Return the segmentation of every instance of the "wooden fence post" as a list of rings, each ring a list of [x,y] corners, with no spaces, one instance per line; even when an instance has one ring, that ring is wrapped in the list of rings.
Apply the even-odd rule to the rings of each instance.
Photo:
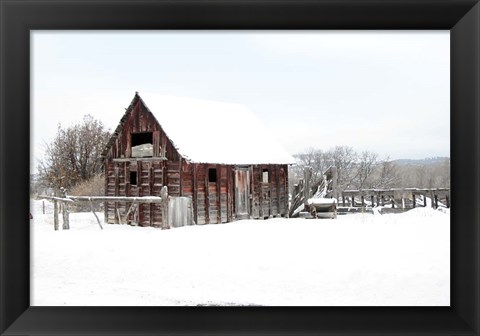
[[[62,202],[62,214],[63,224],[62,229],[65,230],[69,230],[69,214],[67,202]],[[61,196],[62,198],[66,198],[66,190],[65,188],[61,188]]]
[[[160,195],[162,199],[162,229],[170,229],[168,211],[168,190],[167,186],[163,186],[161,190]]]
[[[338,194],[337,185],[338,181],[337,180],[338,178],[337,167],[333,166],[332,168],[331,166],[332,180],[332,197],[336,199],[338,201],[339,196]]]
[[[59,229],[58,220],[58,201],[56,200],[54,200],[54,230],[58,230]]]
[[[312,170],[311,167],[307,166],[304,169],[304,202],[305,208],[307,207],[308,199],[309,199],[311,194],[310,189],[310,179],[312,174]]]

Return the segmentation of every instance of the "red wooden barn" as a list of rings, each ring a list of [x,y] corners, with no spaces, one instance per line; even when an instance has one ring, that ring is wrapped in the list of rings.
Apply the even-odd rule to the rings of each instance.
[[[169,196],[189,196],[193,203],[193,219],[195,224],[222,223],[244,218],[265,218],[288,215],[288,165],[294,163],[294,159],[274,141],[251,111],[240,105],[159,95],[142,94],[143,99],[136,93],[105,149],[104,155],[106,196],[160,196],[161,187],[167,185]],[[162,204],[140,204],[135,218],[131,213],[125,218],[131,205],[126,202],[107,202],[105,208],[105,222],[113,223],[138,221],[141,226],[162,226]]]

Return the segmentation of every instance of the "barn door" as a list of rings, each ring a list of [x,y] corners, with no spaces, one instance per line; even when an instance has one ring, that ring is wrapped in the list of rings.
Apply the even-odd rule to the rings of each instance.
[[[235,171],[235,213],[237,219],[244,219],[249,218],[250,214],[249,209],[250,179],[249,172],[248,168],[237,168]]]

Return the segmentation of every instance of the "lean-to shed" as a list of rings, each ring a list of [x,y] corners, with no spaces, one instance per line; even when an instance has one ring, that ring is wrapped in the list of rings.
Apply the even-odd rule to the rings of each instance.
[[[288,165],[294,163],[294,159],[272,138],[253,113],[245,107],[240,105],[160,95],[136,93],[105,149],[103,156],[105,167],[105,187],[107,196],[159,196],[162,187],[167,185],[169,196],[182,196],[192,198],[193,219],[196,224],[221,223],[247,218],[265,218],[288,215]],[[109,223],[130,222],[136,221],[143,226],[162,226],[162,204],[140,204],[137,214],[129,213],[126,219],[130,204],[126,202],[107,202],[105,206],[105,221]]]

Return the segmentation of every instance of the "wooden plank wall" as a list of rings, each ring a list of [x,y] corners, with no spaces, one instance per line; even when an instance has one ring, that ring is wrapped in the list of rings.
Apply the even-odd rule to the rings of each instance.
[[[140,160],[131,162],[116,162],[108,161],[106,165],[106,196],[139,196],[160,196],[161,188],[163,184],[163,177],[162,160],[148,161],[143,161]],[[143,203],[139,205],[139,210],[136,218],[140,226],[161,226],[162,222],[162,209],[160,204]],[[135,220],[133,211],[128,218],[125,217],[131,205],[131,202],[106,202],[105,217],[107,223],[125,223]],[[137,172],[137,185],[130,184],[130,172]]]
[[[277,216],[286,216],[288,211],[288,184],[286,171],[288,169],[286,165],[256,165],[251,167],[251,174],[253,177],[251,183],[252,196],[251,213],[253,218],[267,218]],[[268,183],[263,183],[263,174],[264,170],[268,171]]]
[[[154,117],[139,99],[132,109],[122,128],[107,155],[105,163],[105,190],[107,196],[160,196],[160,191],[163,185],[167,185],[169,196],[184,196],[191,197],[194,205],[194,221],[198,224],[221,223],[233,221],[235,212],[234,205],[234,167],[229,165],[194,164],[183,161],[176,149]],[[250,167],[251,212],[252,218],[266,218],[280,215],[285,216],[288,211],[288,178],[286,165],[256,165]],[[128,219],[124,218],[131,204],[126,202],[106,202],[105,207],[105,220],[109,223],[123,223],[137,219],[139,224],[143,226],[162,226],[162,206],[158,204],[141,204],[136,215],[131,213]],[[137,159],[128,160],[131,156],[131,133],[152,132],[153,136],[153,154],[159,160],[151,159],[147,160]],[[213,168],[217,170],[217,182],[208,182],[208,168]],[[130,185],[130,171],[137,171],[138,186]],[[262,183],[263,169],[269,170],[269,183]],[[116,161],[112,159],[123,159]]]
[[[232,221],[233,210],[232,183],[231,179],[233,178],[231,166],[219,165],[195,164],[183,162],[182,166],[182,189],[182,196],[191,197],[194,205],[194,221],[198,224],[204,224],[223,223]],[[217,182],[209,182],[208,169],[216,169],[217,173]]]
[[[208,208],[206,202],[207,194],[207,190],[205,186],[206,173],[205,164],[195,164],[194,167],[196,174],[196,184],[195,182],[196,190],[196,213],[193,214],[196,218],[196,224],[209,224],[209,213],[205,210]]]
[[[198,224],[204,224],[223,223],[232,221],[234,216],[234,175],[232,166],[199,164],[194,164],[185,162],[165,162],[161,160],[145,161],[139,160],[135,162],[108,162],[106,166],[106,195],[111,196],[160,196],[160,190],[166,181],[170,196],[184,196],[191,197],[194,205],[194,221]],[[251,205],[251,213],[253,218],[266,218],[278,216],[286,216],[288,211],[287,167],[283,165],[259,165],[250,167],[253,177],[251,181],[252,200]],[[137,220],[140,226],[160,226],[162,222],[162,209],[160,204],[140,204]],[[106,202],[106,222],[111,223],[126,223],[125,215],[132,204],[124,202]],[[217,170],[217,182],[208,182],[208,168],[213,168]],[[130,171],[137,171],[138,186],[130,185]],[[268,183],[263,183],[263,173],[264,169],[268,169]],[[132,212],[127,220],[131,221],[135,219]]]
[[[279,189],[279,213],[283,216],[287,216],[289,208],[289,203],[288,205],[289,200],[288,193],[288,168],[285,164],[281,166],[277,166],[278,171],[279,171],[278,181]]]
[[[152,132],[153,136],[153,150],[154,156],[158,157],[165,155],[169,161],[176,162],[180,160],[180,156],[175,148],[153,115],[148,110],[141,101],[138,101],[133,108],[130,114],[124,123],[122,130],[118,135],[107,154],[107,159],[116,158],[131,158],[131,133]]]
[[[179,164],[180,156],[175,148],[163,130],[154,117],[148,110],[141,101],[137,101],[128,117],[125,121],[122,129],[107,154],[105,166],[106,177],[105,190],[108,196],[160,196],[160,191],[165,182],[169,187],[169,193],[174,196],[180,194]],[[137,159],[128,160],[131,156],[131,133],[152,132],[153,136],[153,154],[159,160],[145,160]],[[139,225],[146,226],[162,226],[162,206],[158,204],[141,204],[134,219],[134,213],[129,214],[128,221],[138,220]],[[127,218],[121,218],[127,213],[131,203],[125,202],[106,202],[105,207],[105,222],[112,223],[127,222]],[[130,171],[137,171],[138,186],[130,184]],[[167,167],[162,157],[166,157],[170,163]],[[120,162],[112,160],[121,158],[125,160]]]
[[[164,181],[163,165],[163,161],[159,160],[160,161],[152,161],[152,170],[151,174],[152,182],[152,196],[160,196]],[[152,207],[151,211],[152,225],[159,228],[162,224],[162,204],[154,203],[150,206]]]

